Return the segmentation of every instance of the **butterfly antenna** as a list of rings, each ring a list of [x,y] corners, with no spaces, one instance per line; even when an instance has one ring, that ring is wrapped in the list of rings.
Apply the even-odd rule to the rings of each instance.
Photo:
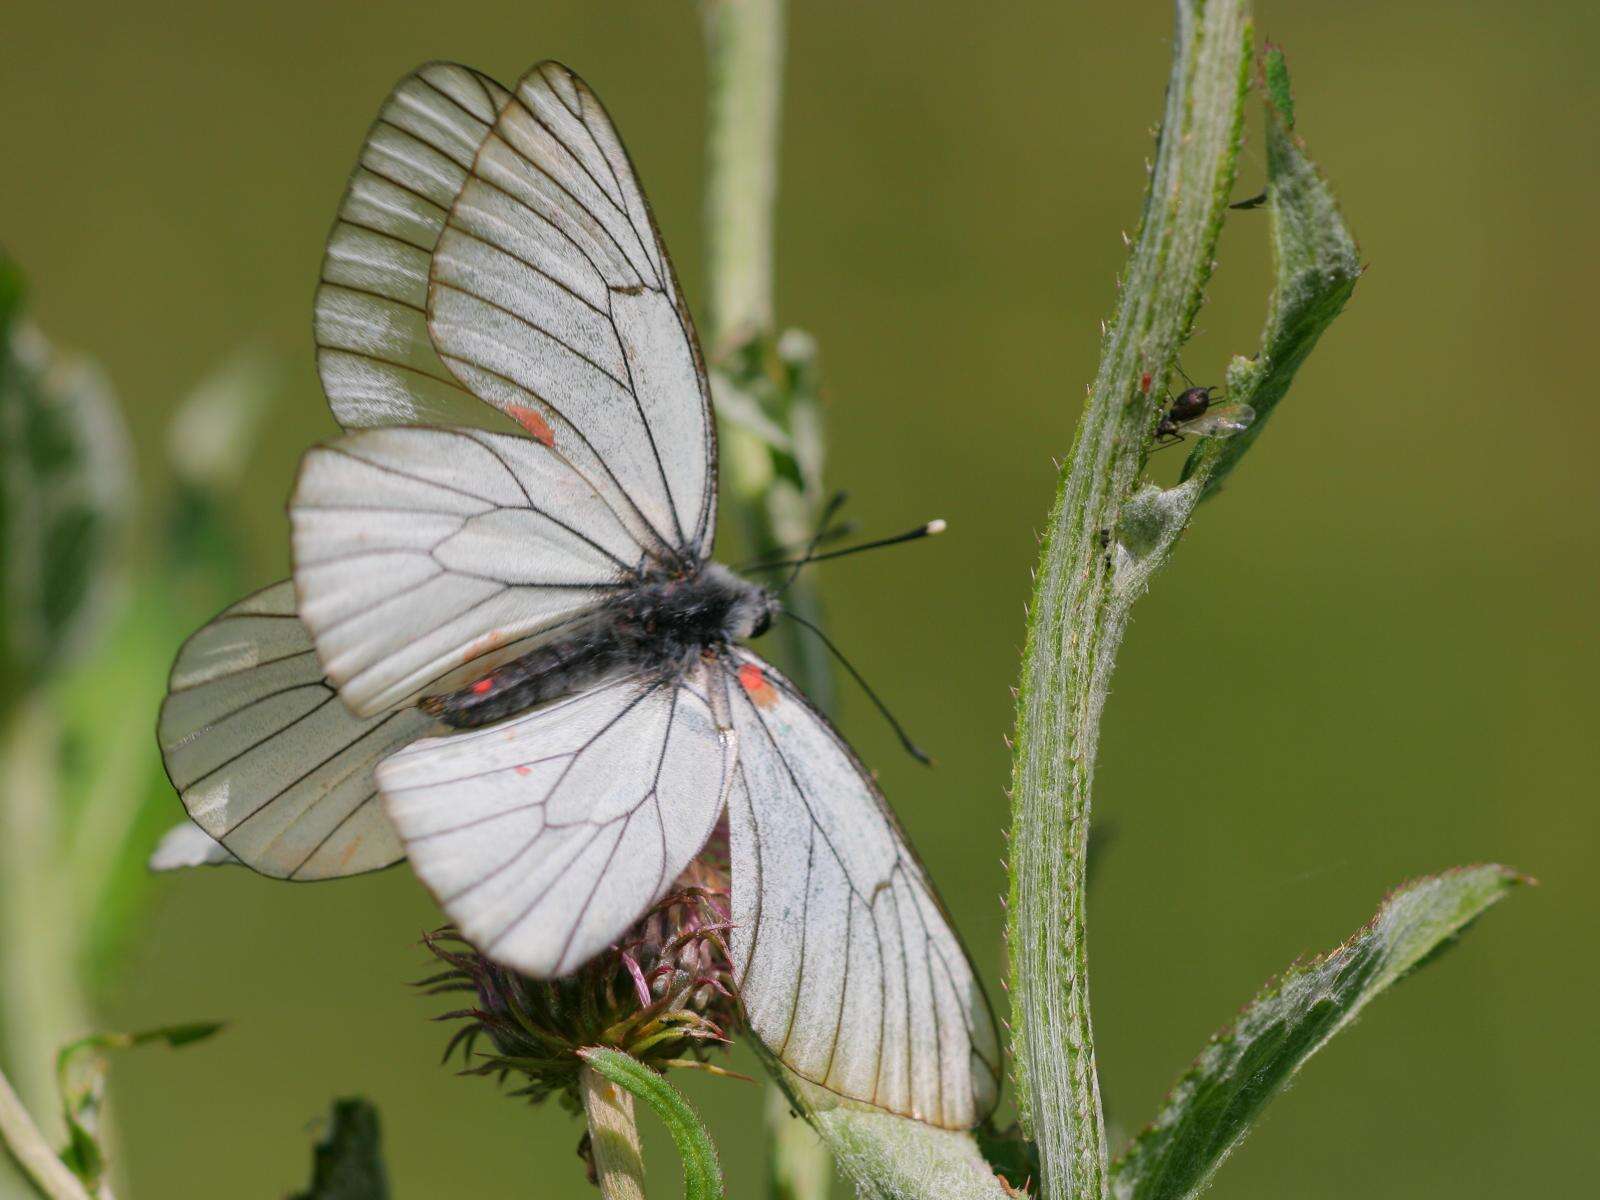
[[[933,766],[933,759],[913,742],[903,727],[881,699],[839,649],[818,626],[788,609],[782,609],[782,614],[809,631],[818,638],[825,647],[850,675],[889,724],[905,749],[914,759],[925,765]]]
[[[947,528],[945,520],[938,519],[894,536],[859,544],[823,554],[810,554],[798,559],[780,560],[757,563],[743,569],[747,571],[766,569],[790,568],[829,560],[865,551],[919,539],[943,532]]]
[[[833,542],[856,532],[857,526],[854,521],[842,521],[836,524],[828,523],[846,501],[848,494],[841,491],[833,496],[824,507],[817,525],[816,532],[802,542],[774,547],[774,552],[784,557],[785,562],[789,561],[789,556],[798,553],[802,560],[809,557],[819,546]],[[741,573],[759,568],[765,564],[765,560],[758,558],[741,564],[735,564],[734,569]]]
[[[847,493],[839,490],[826,504],[819,518],[817,530],[803,552],[795,562],[790,574],[781,586],[777,589],[781,594],[794,584],[804,566],[810,561],[817,550],[830,522],[847,499]]]

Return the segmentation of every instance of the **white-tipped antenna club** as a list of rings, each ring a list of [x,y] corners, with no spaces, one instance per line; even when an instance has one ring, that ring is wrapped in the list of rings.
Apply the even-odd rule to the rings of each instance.
[[[915,528],[893,536],[862,543],[821,554],[812,553],[798,558],[762,562],[742,568],[747,571],[784,568],[794,568],[838,558],[869,550],[900,544],[945,532],[947,524],[943,518],[930,521]]]

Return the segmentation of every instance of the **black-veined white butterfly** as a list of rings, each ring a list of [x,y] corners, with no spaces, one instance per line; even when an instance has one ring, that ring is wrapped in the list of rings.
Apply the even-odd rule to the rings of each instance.
[[[606,948],[668,888],[726,811],[731,831],[734,969],[751,1030],[798,1075],[844,1096],[950,1128],[975,1124],[995,1105],[1000,1064],[992,1014],[930,882],[865,770],[839,735],[779,672],[736,643],[764,631],[777,608],[773,594],[714,563],[716,438],[705,371],[689,314],[628,157],[597,97],[565,67],[544,62],[510,90],[463,66],[429,63],[399,82],[370,132],[330,237],[315,305],[319,372],[344,438],[307,453],[291,502],[295,577],[239,602],[193,636],[176,661],[159,733],[169,772],[195,822],[243,862],[266,875],[307,880],[355,874],[407,857],[453,921],[487,954],[532,976],[561,975]]]

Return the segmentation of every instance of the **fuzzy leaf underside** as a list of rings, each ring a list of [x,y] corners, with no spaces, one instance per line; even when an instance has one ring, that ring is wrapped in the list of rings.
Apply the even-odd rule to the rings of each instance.
[[[685,1200],[718,1200],[725,1195],[722,1172],[714,1143],[700,1116],[686,1098],[661,1075],[623,1051],[599,1046],[584,1049],[578,1053],[594,1071],[648,1105],[665,1124],[683,1163]]]
[[[1248,403],[1257,412],[1254,422],[1236,437],[1220,440],[1202,439],[1185,463],[1183,479],[1206,472],[1202,499],[1212,494],[1259,438],[1272,412],[1286,394],[1297,370],[1349,299],[1361,271],[1358,248],[1343,219],[1331,190],[1295,133],[1292,97],[1283,52],[1270,47],[1264,61],[1267,159],[1267,214],[1271,230],[1275,280],[1259,351],[1254,358],[1236,357],[1227,373],[1228,400]]]
[[[1389,895],[1370,923],[1330,953],[1293,967],[1266,986],[1231,1025],[1216,1035],[1172,1090],[1161,1112],[1112,1167],[1115,1200],[1182,1200],[1202,1192],[1223,1160],[1239,1143],[1268,1102],[1284,1089],[1301,1066],[1375,997],[1447,949],[1476,918],[1526,879],[1505,867],[1493,864],[1460,868],[1407,883]]]

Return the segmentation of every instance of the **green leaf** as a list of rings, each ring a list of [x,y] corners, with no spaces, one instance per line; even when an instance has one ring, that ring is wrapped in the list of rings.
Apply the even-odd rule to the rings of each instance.
[[[68,1132],[68,1143],[61,1156],[63,1161],[93,1194],[98,1192],[108,1166],[105,1152],[99,1141],[99,1120],[104,1100],[108,1062],[103,1052],[128,1049],[155,1041],[177,1048],[209,1038],[224,1027],[220,1022],[191,1022],[130,1033],[98,1033],[74,1041],[59,1049],[56,1061],[57,1082],[63,1107],[63,1116]]]
[[[1303,142],[1293,133],[1294,114],[1287,70],[1281,49],[1271,47],[1265,62],[1266,130],[1268,177],[1266,204],[1275,261],[1275,282],[1259,351],[1254,358],[1235,357],[1227,372],[1228,401],[1249,403],[1257,413],[1252,425],[1229,439],[1202,439],[1184,466],[1184,480],[1208,469],[1203,496],[1211,496],[1261,435],[1274,409],[1286,394],[1297,370],[1350,298],[1361,271],[1358,248],[1346,226],[1329,186],[1306,154]]]
[[[622,1051],[606,1047],[590,1047],[579,1051],[579,1056],[600,1075],[649,1105],[665,1124],[678,1150],[684,1166],[684,1193],[686,1200],[717,1200],[725,1195],[721,1168],[713,1141],[695,1109],[663,1076]]]
[[[1269,103],[1281,117],[1284,126],[1292,131],[1295,123],[1293,99],[1285,57],[1281,47],[1268,43],[1264,57],[1264,77]]]
[[[1527,879],[1498,864],[1460,868],[1406,884],[1390,895],[1367,926],[1331,953],[1292,968],[1262,991],[1231,1026],[1216,1035],[1173,1089],[1160,1113],[1113,1166],[1113,1181],[1116,1200],[1176,1200],[1198,1194],[1272,1098],[1284,1089],[1306,1060],[1352,1020],[1373,997],[1438,957],[1478,916]]]
[[[388,1200],[389,1189],[381,1152],[381,1132],[377,1109],[363,1098],[336,1099],[331,1108],[327,1134],[313,1149],[313,1178],[309,1188],[294,1195],[290,1200]]]
[[[0,254],[0,696],[13,696],[36,684],[90,639],[114,576],[130,502],[130,456],[127,436],[104,376],[88,363],[58,354],[21,314],[22,285],[16,265]]]

